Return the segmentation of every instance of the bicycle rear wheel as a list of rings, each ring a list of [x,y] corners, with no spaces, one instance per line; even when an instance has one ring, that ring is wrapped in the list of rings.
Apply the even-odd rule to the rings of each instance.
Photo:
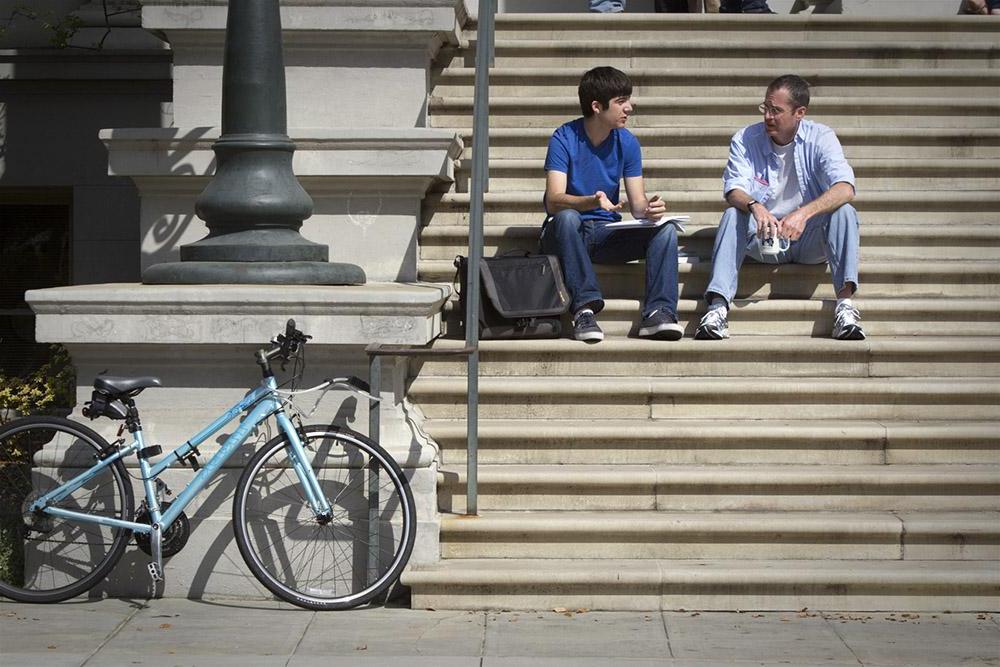
[[[64,519],[28,509],[33,500],[75,477],[94,464],[100,451],[109,444],[91,429],[69,420],[56,417],[25,417],[0,427],[0,594],[21,602],[56,602],[68,599],[90,589],[102,580],[121,557],[131,534],[129,530]],[[119,460],[53,506],[101,517],[131,520],[134,504],[133,493],[123,465]]]
[[[332,508],[332,517],[317,517],[309,506],[302,485],[289,460],[290,444],[285,435],[274,438],[254,455],[241,476],[234,500],[234,526],[238,547],[252,573],[276,596],[301,607],[318,610],[347,609],[367,603],[385,591],[397,580],[409,557],[415,539],[416,517],[412,494],[399,466],[381,446],[353,431],[322,426],[307,427],[303,445],[319,484]]]

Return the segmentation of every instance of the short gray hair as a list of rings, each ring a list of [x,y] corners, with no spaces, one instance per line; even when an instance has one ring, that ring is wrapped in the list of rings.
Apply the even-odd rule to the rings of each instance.
[[[779,77],[770,83],[767,89],[767,93],[771,93],[775,91],[783,89],[787,91],[789,97],[796,107],[808,107],[810,100],[810,86],[805,80],[798,76],[793,74],[787,74]]]

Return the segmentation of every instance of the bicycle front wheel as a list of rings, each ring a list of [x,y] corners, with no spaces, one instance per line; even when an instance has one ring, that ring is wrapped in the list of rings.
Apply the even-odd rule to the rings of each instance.
[[[91,429],[72,421],[56,417],[25,417],[11,422],[0,429],[0,595],[22,602],[59,602],[87,591],[101,581],[121,557],[132,531],[84,521],[68,520],[30,509],[34,500],[79,475],[95,464],[108,443]],[[105,518],[132,520],[134,502],[132,490],[122,463],[118,460],[52,506],[87,514],[98,520]]]
[[[290,444],[285,435],[274,438],[254,455],[241,476],[234,500],[234,526],[237,545],[249,568],[265,587],[280,598],[304,608],[319,610],[347,609],[365,604],[386,591],[398,579],[414,545],[416,517],[412,494],[399,466],[385,450],[365,436],[349,430],[323,426],[306,427],[303,442],[307,459],[333,512],[328,516],[317,516],[309,504],[304,490],[290,460]]]

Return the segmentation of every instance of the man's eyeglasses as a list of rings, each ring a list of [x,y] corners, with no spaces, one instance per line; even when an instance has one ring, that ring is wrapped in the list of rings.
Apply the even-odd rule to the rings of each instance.
[[[758,110],[766,116],[768,115],[773,116],[778,116],[786,112],[786,110],[778,107],[771,106],[765,103],[763,103],[758,106]]]

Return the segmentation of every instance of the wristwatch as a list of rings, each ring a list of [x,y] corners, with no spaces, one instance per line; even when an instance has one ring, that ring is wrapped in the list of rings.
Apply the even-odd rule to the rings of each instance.
[[[752,213],[752,207],[754,204],[758,204],[761,202],[759,202],[755,199],[751,199],[746,205],[748,213]]]

